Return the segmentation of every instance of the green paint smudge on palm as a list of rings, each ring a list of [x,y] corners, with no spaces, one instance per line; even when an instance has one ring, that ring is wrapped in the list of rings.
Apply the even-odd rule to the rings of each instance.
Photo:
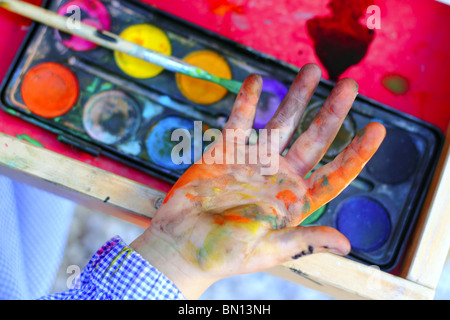
[[[309,200],[305,195],[304,198],[304,204],[302,209],[302,213],[304,214],[308,214],[309,213],[311,209],[311,205]]]
[[[320,218],[321,218],[324,213],[326,212],[327,206],[328,205],[325,205],[315,211],[309,215],[308,216],[305,220],[300,223],[301,226],[305,226],[310,225],[314,223]]]
[[[229,242],[226,240],[233,236],[232,232],[221,226],[218,226],[209,232],[204,241],[203,247],[198,250],[198,261],[199,265],[208,270],[212,269],[219,264],[222,264],[225,257],[224,256],[220,249],[220,247]]]

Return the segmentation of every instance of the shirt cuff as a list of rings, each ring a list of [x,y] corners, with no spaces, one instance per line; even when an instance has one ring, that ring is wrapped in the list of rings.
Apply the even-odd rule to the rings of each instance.
[[[75,288],[85,289],[84,292],[94,292],[97,299],[162,299],[166,300],[185,299],[183,295],[172,281],[154,267],[138,253],[124,243],[120,237],[116,236],[108,241],[96,252],[87,265],[78,279],[75,283]]]

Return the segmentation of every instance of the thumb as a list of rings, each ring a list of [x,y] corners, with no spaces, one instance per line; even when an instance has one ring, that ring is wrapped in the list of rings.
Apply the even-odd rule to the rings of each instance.
[[[280,264],[292,259],[297,259],[303,256],[308,255],[313,253],[328,252],[334,253],[340,255],[346,255],[351,251],[351,246],[347,238],[337,230],[331,227],[325,226],[316,226],[306,227],[298,226],[276,230],[272,230],[270,236],[265,239],[280,248],[277,259]]]

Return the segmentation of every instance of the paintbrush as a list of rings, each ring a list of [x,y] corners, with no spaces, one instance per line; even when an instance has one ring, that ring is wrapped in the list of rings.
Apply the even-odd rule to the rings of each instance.
[[[125,40],[117,35],[107,31],[97,29],[81,22],[77,22],[75,26],[72,20],[64,16],[59,15],[54,12],[29,3],[17,0],[0,0],[0,6],[10,11],[59,30],[85,39],[111,50],[121,52],[159,66],[167,70],[214,83],[219,85],[231,92],[237,94],[242,84],[241,82],[222,78],[212,75],[203,69],[187,63],[172,56],[167,55],[148,49],[133,42]]]

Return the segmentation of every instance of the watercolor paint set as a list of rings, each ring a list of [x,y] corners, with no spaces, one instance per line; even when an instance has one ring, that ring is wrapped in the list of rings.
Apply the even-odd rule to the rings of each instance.
[[[57,30],[35,23],[30,30],[1,87],[1,103],[4,110],[57,134],[59,140],[94,155],[103,154],[157,177],[173,183],[190,165],[171,162],[171,151],[178,141],[171,141],[172,130],[183,128],[195,135],[194,121],[201,121],[201,130],[223,127],[231,111],[236,95],[217,85],[171,72],[118,52],[114,52]],[[359,176],[342,194],[304,221],[304,225],[329,225],[335,227],[348,237],[352,245],[351,258],[389,271],[397,264],[422,205],[442,147],[443,134],[435,127],[362,96],[358,96],[342,128],[320,165],[332,160],[351,140],[359,130],[371,121],[379,121],[387,127],[387,136],[380,149]],[[254,129],[262,129],[275,112],[299,69],[138,1],[104,0],[81,0],[61,1],[44,1],[43,7],[71,18],[76,13],[76,8],[81,8],[80,17],[82,22],[113,33],[153,50],[173,56],[200,67],[219,77],[242,81],[253,72],[261,74],[264,80],[263,89],[256,116]],[[322,79],[295,135],[305,131],[313,117],[333,87],[333,83]]]

